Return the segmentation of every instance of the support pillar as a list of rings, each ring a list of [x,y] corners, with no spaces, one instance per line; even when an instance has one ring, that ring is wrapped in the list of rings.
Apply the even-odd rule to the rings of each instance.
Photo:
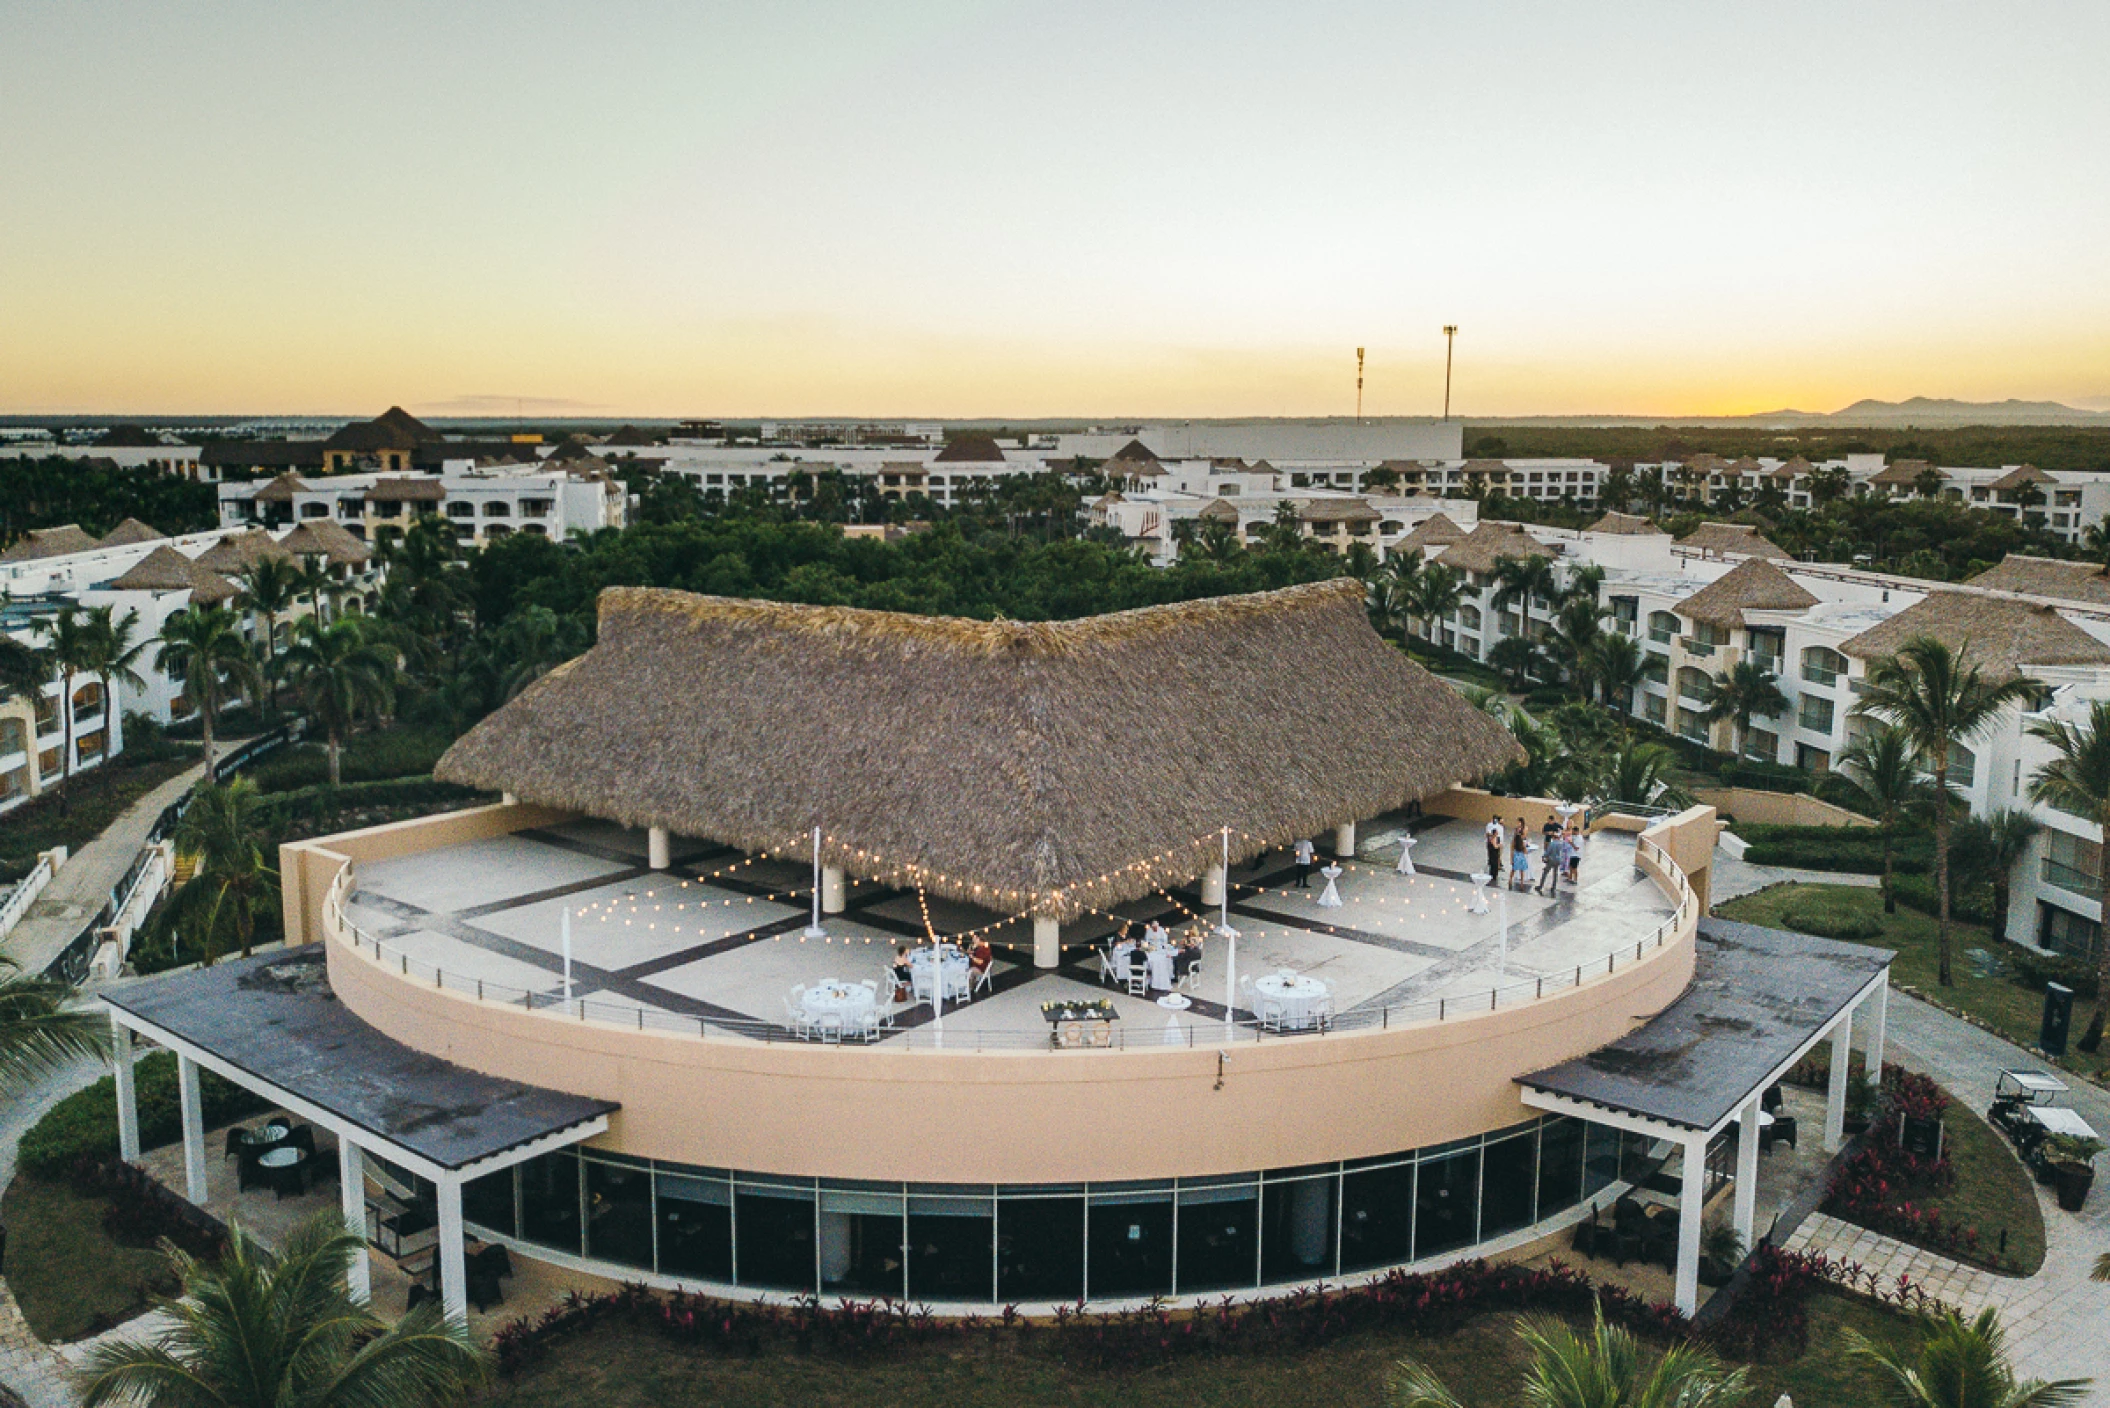
[[[501,804],[507,806],[514,806],[518,805],[518,799],[516,794],[509,791],[503,791],[501,794]]]
[[[128,1163],[137,1162],[141,1155],[134,1064],[133,1034],[129,1028],[113,1022],[113,1060],[121,1160]]]
[[[1210,865],[1203,873],[1200,890],[1201,903],[1205,906],[1221,906],[1225,901],[1226,873],[1222,865]]]
[[[467,1314],[465,1241],[460,1178],[450,1178],[436,1184],[438,1211],[438,1254],[442,1311],[448,1319],[465,1319]]]
[[[824,866],[821,873],[821,909],[824,914],[842,914],[845,909],[846,876],[842,867]]]
[[[1852,1013],[1851,1008],[1839,1017],[1832,1031],[1830,1043],[1830,1067],[1825,1118],[1824,1145],[1825,1151],[1836,1153],[1844,1144],[1844,1122],[1852,1037]]]
[[[1752,1248],[1759,1163],[1762,1093],[1754,1093],[1752,1100],[1740,1111],[1733,1207],[1733,1226],[1743,1250],[1747,1255]]]
[[[1335,856],[1344,859],[1353,859],[1356,853],[1357,837],[1357,822],[1349,821],[1336,826],[1333,849]]]
[[[1058,966],[1060,961],[1059,923],[1051,917],[1035,916],[1033,922],[1034,966],[1041,969],[1052,969]]]
[[[1887,1036],[1887,1015],[1888,975],[1886,970],[1882,982],[1863,1000],[1868,1010],[1865,1018],[1866,1032],[1864,1052],[1865,1068],[1872,1082],[1880,1082],[1883,1063],[1883,1053]]]
[[[190,1058],[178,1053],[179,1093],[187,1200],[202,1208],[207,1201],[206,1161],[199,1068]]]
[[[1703,1135],[1686,1141],[1683,1146],[1674,1301],[1681,1313],[1690,1316],[1697,1312],[1698,1273],[1701,1238],[1701,1219],[1704,1206],[1706,1139]]]
[[[648,829],[648,867],[654,870],[663,871],[669,867],[670,859],[669,835],[665,828],[652,827]]]
[[[359,1241],[359,1247],[352,1257],[347,1270],[347,1291],[356,1302],[365,1303],[370,1299],[370,1276],[363,1154],[357,1145],[340,1135],[339,1151],[342,1215],[348,1231]]]

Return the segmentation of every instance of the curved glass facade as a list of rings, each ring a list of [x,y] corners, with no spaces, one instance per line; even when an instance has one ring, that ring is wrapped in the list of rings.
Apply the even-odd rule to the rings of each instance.
[[[1061,1302],[1212,1293],[1305,1283],[1454,1253],[1528,1227],[1575,1206],[1620,1178],[1622,1162],[1637,1169],[1646,1151],[1630,1137],[1563,1117],[1549,1116],[1455,1143],[1371,1158],[1222,1176],[1137,1182],[1028,1185],[956,1185],[794,1178],[661,1163],[585,1148],[564,1149],[466,1185],[464,1216],[481,1228],[600,1263],[753,1290],[941,1302]]]

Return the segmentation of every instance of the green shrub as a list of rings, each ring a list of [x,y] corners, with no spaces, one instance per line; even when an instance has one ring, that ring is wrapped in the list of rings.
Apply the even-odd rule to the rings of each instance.
[[[1789,793],[1809,793],[1813,787],[1813,778],[1805,771],[1776,764],[1745,760],[1724,765],[1719,774],[1723,786]]]
[[[2002,946],[2001,954],[2011,981],[2028,991],[2041,992],[2048,982],[2058,982],[2072,989],[2077,998],[2092,999],[2098,994],[2098,978],[2094,966],[2089,962],[2068,955],[2041,954],[2018,945]]]
[[[1994,920],[1990,885],[1984,885],[1958,890],[1952,878],[1951,916],[1970,923],[1990,926]],[[1938,910],[1937,895],[1932,878],[1924,875],[1900,874],[1894,879],[1893,892],[1898,903],[1933,916]]]
[[[77,1159],[116,1159],[119,1154],[114,1075],[106,1077],[59,1102],[22,1136],[17,1161],[24,1171],[51,1178],[65,1174]],[[181,1116],[175,1055],[158,1051],[135,1061],[135,1083],[142,1149],[157,1147],[181,1139]],[[200,1072],[204,1124],[209,1128],[269,1109],[267,1102],[207,1071]]]
[[[454,735],[442,730],[398,729],[375,734],[357,734],[347,741],[340,760],[340,774],[344,784],[429,775],[437,761],[454,740]],[[312,740],[277,752],[247,773],[264,793],[280,793],[327,784],[328,773],[326,746]]]
[[[1550,710],[1575,701],[1580,697],[1572,691],[1556,687],[1536,687],[1522,697],[1526,707],[1535,710]]]
[[[1754,864],[1865,874],[1881,874],[1883,838],[1876,828],[1766,825],[1738,822],[1733,830],[1750,845],[1745,859]],[[1923,874],[1932,869],[1932,837],[1924,832],[1901,832],[1894,839],[1894,868],[1899,875]]]
[[[1854,942],[1867,942],[1880,938],[1884,931],[1884,925],[1879,915],[1856,912],[1849,908],[1819,903],[1788,910],[1783,913],[1782,922],[1788,929],[1821,937]]]

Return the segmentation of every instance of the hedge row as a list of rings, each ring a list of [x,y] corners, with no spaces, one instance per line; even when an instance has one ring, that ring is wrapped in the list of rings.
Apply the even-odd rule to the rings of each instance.
[[[340,762],[340,775],[345,786],[381,780],[427,776],[454,739],[442,731],[399,730],[378,734],[355,735],[344,747]],[[261,792],[274,795],[328,784],[327,748],[311,734],[310,741],[279,751],[247,773]]]
[[[65,1176],[81,1159],[116,1160],[119,1153],[114,1075],[105,1077],[59,1102],[25,1133],[19,1145],[18,1162],[22,1170],[45,1177]],[[153,1148],[181,1139],[181,1115],[175,1055],[158,1051],[135,1062],[135,1084],[142,1148]],[[260,1112],[269,1107],[258,1097],[205,1070],[200,1072],[200,1083],[205,1125],[209,1128]]]
[[[468,805],[487,799],[487,794],[453,784],[438,782],[427,775],[346,784],[332,789],[326,784],[270,794],[260,799],[257,813],[259,826],[268,833],[304,828],[303,834],[318,834],[306,829],[319,821],[366,809],[445,804]]]
[[[1750,845],[1745,859],[1754,864],[1865,874],[1882,873],[1883,835],[1875,828],[1766,825],[1738,822],[1733,829]],[[1932,840],[1927,834],[1914,832],[1893,837],[1894,869],[1899,875],[1923,875],[1932,869]]]

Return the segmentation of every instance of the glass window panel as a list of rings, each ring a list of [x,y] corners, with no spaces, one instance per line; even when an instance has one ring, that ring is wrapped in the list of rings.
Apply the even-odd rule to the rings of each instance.
[[[908,1201],[908,1296],[919,1301],[988,1301],[994,1296],[992,1285],[996,1203],[986,1195],[912,1195]],[[1072,1243],[1081,1247],[1081,1235]]]
[[[505,1236],[517,1236],[514,1169],[509,1168],[471,1180],[464,1184],[462,1197],[464,1220]]]
[[[904,1278],[903,1199],[899,1185],[884,1185],[892,1191],[869,1187],[846,1188],[824,1185],[820,1195],[819,1232],[819,1261],[822,1291],[901,1298]]]
[[[649,1269],[653,1265],[651,1191],[651,1175],[647,1169],[623,1166],[592,1159],[585,1160],[588,1198],[587,1255],[593,1259]]]
[[[1424,1259],[1466,1246],[1476,1240],[1480,1151],[1476,1148],[1420,1161],[1415,1196],[1416,1260]]]
[[[1588,1199],[1618,1180],[1619,1164],[1620,1132],[1612,1127],[1586,1122],[1583,1196]]]
[[[1537,1138],[1535,1132],[1489,1142],[1483,1151],[1481,1226],[1478,1239],[1484,1241],[1528,1226],[1533,1222],[1537,1171]]]
[[[740,1183],[735,1186],[737,1278],[740,1285],[801,1291],[811,1291],[815,1285],[814,1193],[810,1187]]]
[[[733,1280],[732,1233],[732,1188],[728,1182],[689,1175],[660,1172],[657,1176],[658,1246],[659,1269],[663,1274],[729,1283]]]
[[[1579,1121],[1562,1117],[1550,1117],[1542,1127],[1537,1198],[1537,1216],[1541,1221],[1575,1204],[1580,1200],[1583,1171],[1585,1126]]]
[[[1088,1225],[1087,1295],[1094,1300],[1169,1294],[1172,1288],[1173,1224],[1173,1191],[1163,1185],[1124,1187],[1091,1188]]]
[[[1084,1291],[1085,1202],[1081,1190],[1070,1196],[1010,1197],[1000,1199],[998,1229],[998,1299],[1007,1302],[1071,1302],[1082,1298]]]
[[[524,1239],[578,1256],[581,1250],[579,1163],[575,1150],[566,1149],[535,1157],[521,1164],[521,1231]]]
[[[1264,1237],[1262,1249],[1262,1280],[1269,1283],[1315,1280],[1333,1273],[1340,1179],[1327,1176],[1290,1181],[1270,1181],[1264,1188]]]
[[[1395,1164],[1345,1173],[1342,1180],[1341,1267],[1342,1272],[1372,1269],[1412,1261],[1415,1167],[1411,1164]]]
[[[1178,1279],[1180,1294],[1249,1287],[1255,1284],[1259,1187],[1252,1179],[1182,1181],[1178,1199]]]

